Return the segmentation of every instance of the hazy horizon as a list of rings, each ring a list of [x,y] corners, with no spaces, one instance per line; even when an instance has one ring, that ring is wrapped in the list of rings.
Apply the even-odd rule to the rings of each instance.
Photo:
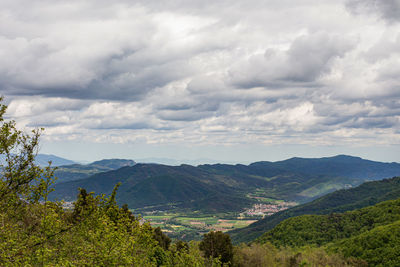
[[[126,159],[135,161],[137,163],[154,163],[167,165],[176,166],[183,164],[193,165],[194,166],[204,164],[242,164],[247,165],[256,162],[263,161],[267,161],[274,162],[286,160],[293,158],[326,158],[338,156],[344,156],[357,157],[361,158],[365,160],[370,160],[379,162],[394,163],[400,163],[396,161],[384,160],[368,158],[357,155],[351,154],[329,154],[317,156],[305,156],[297,155],[286,157],[271,159],[260,158],[253,160],[224,160],[209,158],[192,158],[188,159],[169,157],[156,157],[158,156],[142,158],[138,157],[125,157],[113,156],[97,158],[93,158],[90,160],[83,160],[66,157],[61,156],[56,154],[52,154],[38,153],[43,155],[59,157],[63,159],[70,160],[80,164],[88,164],[97,161],[107,159]]]

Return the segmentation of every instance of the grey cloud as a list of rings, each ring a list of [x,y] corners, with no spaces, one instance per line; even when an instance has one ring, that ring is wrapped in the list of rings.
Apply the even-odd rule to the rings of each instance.
[[[400,54],[400,33],[399,33],[394,41],[390,40],[387,35],[382,36],[382,38],[364,54],[367,61],[370,62],[375,63],[379,61],[388,59],[392,56]]]
[[[133,130],[140,129],[152,129],[157,128],[150,124],[149,123],[143,122],[132,123],[128,121],[120,121],[118,122],[102,122],[97,125],[92,125],[94,126],[86,125],[91,129],[105,130],[114,129],[129,129]]]
[[[387,128],[392,128],[398,124],[400,120],[393,118],[357,118],[352,121],[345,124],[347,127],[352,128],[356,128],[369,129],[378,128],[382,129]]]
[[[161,119],[163,120],[170,121],[195,121],[212,116],[213,114],[212,112],[202,111],[196,111],[191,109],[191,110],[180,111],[166,110],[158,112],[157,116]]]
[[[188,50],[184,51],[174,50],[170,43],[174,41],[166,35],[164,39],[159,37],[163,30],[144,9],[126,11],[138,16],[134,19],[127,17],[122,10],[111,12],[111,19],[99,22],[97,19],[88,17],[79,22],[58,20],[50,15],[32,23],[36,27],[37,37],[8,37],[0,32],[0,54],[2,58],[2,66],[0,66],[0,79],[3,91],[9,95],[40,95],[52,97],[61,97],[95,99],[126,100],[139,100],[150,91],[177,79],[187,76],[192,70],[186,59],[193,51]],[[50,27],[53,19],[59,23],[59,30],[64,31],[64,36]],[[18,28],[20,36],[32,34],[23,28]],[[20,24],[25,25],[30,23],[22,18],[15,18]],[[12,16],[17,11],[10,9]],[[99,18],[103,16],[100,10]],[[54,9],[54,4],[49,6]],[[38,29],[43,25],[43,30]]]
[[[353,47],[355,42],[351,39],[347,39],[342,36],[331,35],[324,33],[318,33],[299,37],[295,39],[287,51],[277,51],[273,49],[267,49],[264,54],[254,55],[247,62],[241,63],[231,70],[231,78],[234,84],[239,87],[250,88],[258,86],[265,86],[271,88],[275,88],[295,86],[301,86],[309,87],[318,86],[318,78],[322,75],[330,72],[330,65],[332,60],[336,58],[341,57]]]
[[[174,103],[162,104],[157,108],[160,110],[170,110],[174,111],[185,110],[191,109],[192,107],[191,103],[179,102],[179,100],[178,100]]]
[[[61,66],[69,63],[61,62],[59,67],[48,65],[44,62],[45,66],[39,67],[32,66],[32,70],[27,70],[29,65],[20,66],[26,69],[17,74],[10,76],[9,71],[5,71],[0,75],[3,85],[4,91],[9,94],[20,95],[40,95],[52,97],[66,97],[80,99],[138,100],[142,98],[148,92],[157,87],[161,87],[170,82],[187,75],[191,68],[184,61],[169,60],[165,62],[155,62],[154,65],[145,64],[129,59],[129,55],[122,56],[117,53],[119,60],[115,60],[115,54],[110,55],[109,59],[102,60],[101,62],[95,62],[85,68],[72,69],[73,66]],[[32,54],[32,57],[38,56],[38,60],[37,65],[41,63],[38,55]],[[152,56],[149,56],[149,62]]]
[[[381,18],[389,22],[400,22],[400,0],[347,0],[346,7],[352,12],[356,14],[363,13],[375,13]]]
[[[288,52],[289,60],[288,60],[291,66],[287,76],[289,80],[304,82],[311,82],[316,80],[321,75],[331,70],[329,65],[331,60],[337,57],[341,57],[352,48],[354,47],[354,41],[343,36],[338,36],[322,33],[310,36],[303,36],[296,39]]]

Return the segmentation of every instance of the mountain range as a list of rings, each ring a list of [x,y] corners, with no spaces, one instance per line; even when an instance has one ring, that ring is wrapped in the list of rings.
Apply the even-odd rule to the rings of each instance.
[[[105,159],[88,164],[73,164],[61,166],[58,166],[55,171],[55,175],[57,178],[57,183],[83,179],[95,174],[99,173],[118,169],[124,167],[129,166],[133,166],[136,164],[134,160],[120,159]]]
[[[58,166],[74,164],[77,163],[71,160],[60,157],[54,155],[46,154],[38,154],[35,158],[35,163],[41,166],[47,166],[49,161],[53,162],[52,163],[52,166]]]
[[[301,158],[292,158],[287,160],[275,162],[258,162],[248,165],[210,164],[200,165],[196,167],[188,165],[172,166],[157,164],[137,164],[113,170],[97,173],[83,179],[59,183],[55,186],[56,190],[52,197],[56,199],[74,200],[79,187],[98,193],[110,194],[116,183],[121,183],[116,197],[119,204],[127,203],[131,209],[150,210],[187,209],[192,211],[215,212],[238,211],[250,206],[256,202],[256,197],[263,197],[304,203],[323,195],[342,188],[354,187],[366,181],[377,180],[400,175],[400,163],[382,163],[344,155],[334,157],[309,159]],[[67,180],[66,175],[62,180]]]
[[[36,164],[42,167],[45,167],[49,165],[49,161],[53,162],[52,163],[51,166],[55,167],[65,165],[75,164],[77,162],[57,156],[48,154],[37,154],[35,157],[35,164]],[[0,164],[4,164],[5,162],[5,154],[0,154]],[[15,153],[10,155],[14,155],[15,157]]]

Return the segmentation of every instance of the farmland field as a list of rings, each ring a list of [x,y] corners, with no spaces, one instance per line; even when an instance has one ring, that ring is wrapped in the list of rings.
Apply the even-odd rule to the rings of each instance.
[[[144,215],[143,218],[155,227],[159,227],[172,238],[187,240],[195,238],[196,239],[201,239],[203,234],[212,231],[222,231],[224,232],[230,230],[244,227],[257,220],[245,219],[233,219],[234,214],[221,214],[210,216],[195,216],[191,215],[189,216],[177,213],[173,214],[164,213],[166,214],[148,215]]]

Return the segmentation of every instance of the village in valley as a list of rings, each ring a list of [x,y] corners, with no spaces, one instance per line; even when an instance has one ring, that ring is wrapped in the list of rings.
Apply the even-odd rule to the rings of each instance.
[[[196,239],[201,239],[202,235],[211,231],[220,231],[225,232],[231,230],[245,227],[254,222],[265,217],[297,205],[297,202],[288,202],[281,200],[272,200],[265,202],[265,198],[257,200],[261,202],[255,204],[251,207],[239,213],[216,214],[212,215],[198,215],[194,214],[190,215],[186,214],[161,212],[150,212],[144,213],[143,218],[144,220],[149,222],[154,227],[160,227],[164,233],[166,233],[171,237],[185,240]]]
[[[244,211],[244,212],[240,213],[240,218],[245,218],[251,216],[260,216],[262,217],[269,216],[280,211],[282,211],[294,206],[298,205],[297,204],[296,202],[286,202],[282,201],[277,203],[271,204],[260,203],[256,204],[251,208]]]

